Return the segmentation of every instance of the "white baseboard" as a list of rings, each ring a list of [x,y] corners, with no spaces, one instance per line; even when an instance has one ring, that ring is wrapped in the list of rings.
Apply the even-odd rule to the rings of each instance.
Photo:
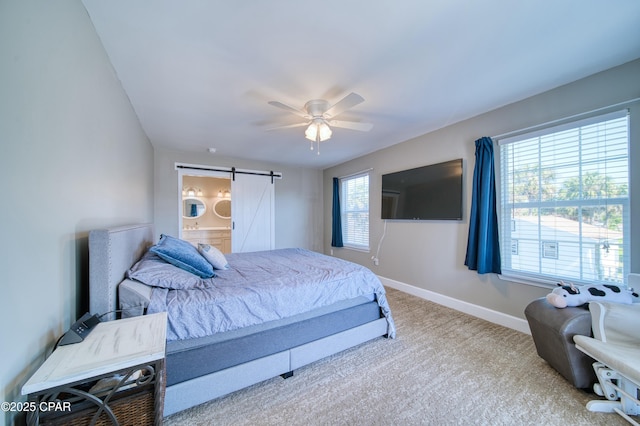
[[[388,278],[378,276],[384,286],[392,288],[433,302],[465,313],[527,334],[531,334],[529,326],[526,320],[463,301],[447,296]]]

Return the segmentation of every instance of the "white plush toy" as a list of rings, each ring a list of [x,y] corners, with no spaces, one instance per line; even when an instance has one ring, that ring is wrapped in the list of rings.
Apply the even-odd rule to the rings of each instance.
[[[576,286],[573,284],[565,285],[561,282],[550,294],[547,294],[546,298],[549,303],[557,308],[573,307],[583,305],[591,301],[607,301],[627,304],[636,303],[640,303],[640,295],[632,289],[622,287],[615,285],[598,285]]]

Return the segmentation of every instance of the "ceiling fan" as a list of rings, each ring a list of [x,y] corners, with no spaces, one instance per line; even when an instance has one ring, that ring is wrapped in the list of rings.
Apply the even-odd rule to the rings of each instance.
[[[301,110],[276,101],[267,102],[273,106],[279,108],[294,114],[303,118],[303,122],[278,127],[270,129],[271,130],[306,126],[305,137],[311,141],[311,150],[313,150],[313,142],[316,142],[318,156],[319,154],[319,143],[330,138],[332,134],[332,127],[343,128],[360,131],[368,131],[374,126],[370,123],[341,120],[336,120],[335,117],[361,103],[364,102],[364,98],[353,92],[348,95],[330,107],[328,100],[316,99],[307,102]]]

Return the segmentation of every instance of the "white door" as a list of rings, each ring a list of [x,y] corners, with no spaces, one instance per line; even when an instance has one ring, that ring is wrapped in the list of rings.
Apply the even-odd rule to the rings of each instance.
[[[235,180],[231,182],[232,188],[232,252],[243,252],[269,250],[275,248],[274,233],[275,226],[274,207],[274,185],[269,177],[246,174],[236,173]]]

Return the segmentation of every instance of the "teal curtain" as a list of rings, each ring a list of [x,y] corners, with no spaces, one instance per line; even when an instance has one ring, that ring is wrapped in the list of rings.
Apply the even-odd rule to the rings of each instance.
[[[343,247],[342,231],[341,222],[341,212],[339,194],[339,187],[340,185],[338,177],[333,177],[333,197],[332,220],[332,237],[331,246],[336,247]]]
[[[497,219],[493,141],[488,137],[484,137],[475,141],[475,153],[476,161],[474,170],[471,211],[469,223],[469,234],[465,264],[471,270],[476,270],[479,274],[492,273],[501,273],[501,262],[499,246],[498,224]]]

